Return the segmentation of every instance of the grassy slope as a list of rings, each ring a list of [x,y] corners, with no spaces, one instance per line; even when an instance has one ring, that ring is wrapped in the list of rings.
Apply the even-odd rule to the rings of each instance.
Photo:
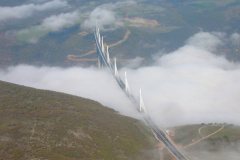
[[[34,89],[7,83],[0,81],[0,157],[4,159],[29,159],[33,158],[46,159],[67,160],[86,159],[103,159],[107,160],[128,159],[151,159],[151,156],[146,154],[153,149],[154,140],[149,130],[137,120],[120,115],[111,109],[102,106],[98,103],[94,101],[78,97],[55,92]]]

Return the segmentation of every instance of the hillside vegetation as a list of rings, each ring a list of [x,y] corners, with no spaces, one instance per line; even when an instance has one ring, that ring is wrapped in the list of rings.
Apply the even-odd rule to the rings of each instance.
[[[116,112],[94,101],[78,97],[60,93],[43,90],[39,90],[16,85],[0,81],[0,160],[7,159],[9,160],[14,159],[18,160],[33,159],[68,160],[95,160],[99,159],[103,160],[146,159],[156,159],[153,152],[156,142],[148,128],[137,120],[120,115]]]

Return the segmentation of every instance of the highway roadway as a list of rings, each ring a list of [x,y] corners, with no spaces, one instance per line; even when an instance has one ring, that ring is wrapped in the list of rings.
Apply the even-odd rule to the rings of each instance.
[[[150,128],[155,134],[158,140],[162,142],[171,153],[179,160],[190,160],[184,155],[183,155],[171,141],[165,133],[166,132],[164,132],[160,129],[157,127],[157,125],[148,117],[144,119]]]

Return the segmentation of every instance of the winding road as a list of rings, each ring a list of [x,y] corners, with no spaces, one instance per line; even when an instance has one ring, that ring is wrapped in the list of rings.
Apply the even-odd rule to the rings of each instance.
[[[97,52],[96,46],[95,44],[94,50],[92,50],[88,52],[81,55],[67,55],[67,59],[73,61],[81,62],[86,61],[97,61],[97,59],[86,59],[88,58],[82,59],[82,58],[86,56],[90,55]],[[124,39],[122,39],[115,43],[108,45],[109,48],[119,45],[126,41],[131,33],[131,32],[128,28],[127,30],[123,38]],[[77,50],[76,48],[75,50]]]

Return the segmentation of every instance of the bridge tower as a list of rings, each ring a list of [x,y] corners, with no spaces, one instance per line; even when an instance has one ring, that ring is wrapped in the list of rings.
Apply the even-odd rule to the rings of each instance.
[[[98,63],[98,68],[103,68],[104,64],[101,54],[99,50],[100,49],[97,49]]]
[[[114,76],[117,78],[119,78],[118,69],[117,70],[117,65],[116,61],[117,61],[115,56],[114,61]]]
[[[106,55],[107,57],[107,62],[110,67],[111,60],[110,62],[110,60],[108,48],[108,45],[107,47]]]
[[[97,25],[94,32],[96,42],[96,46],[98,59],[98,67],[100,68],[104,67],[105,63],[103,57],[104,59],[105,53],[104,53],[105,51],[103,43],[103,36],[102,39],[99,31],[99,28],[97,28]]]
[[[103,40],[103,35],[101,41],[101,47],[103,55],[105,52],[105,50]]]
[[[127,73],[125,71],[125,91],[129,96],[130,94],[130,90],[127,78]]]
[[[145,112],[147,114],[145,106],[143,101],[141,89],[140,88],[139,101],[139,111],[141,112]]]

